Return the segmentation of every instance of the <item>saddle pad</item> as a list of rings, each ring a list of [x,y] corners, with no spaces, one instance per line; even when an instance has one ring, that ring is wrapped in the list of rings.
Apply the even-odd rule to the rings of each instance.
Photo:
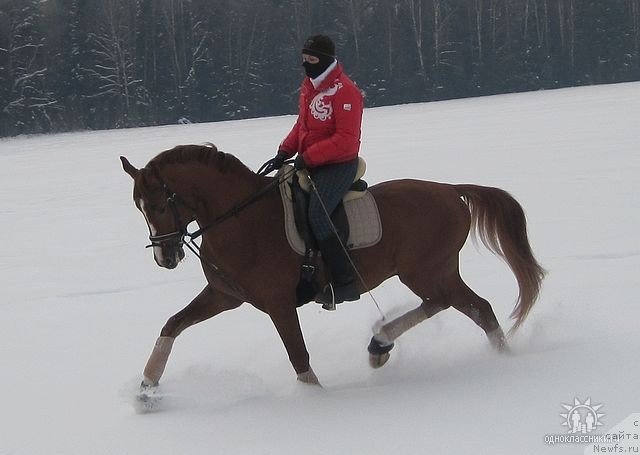
[[[382,225],[377,205],[372,194],[367,191],[363,197],[343,202],[348,219],[350,233],[347,245],[349,249],[359,249],[373,246],[381,240],[382,236]],[[304,255],[305,247],[304,242],[297,230],[295,224],[293,204],[286,194],[286,184],[280,184],[280,193],[284,208],[285,230],[287,239],[292,249],[300,255]]]

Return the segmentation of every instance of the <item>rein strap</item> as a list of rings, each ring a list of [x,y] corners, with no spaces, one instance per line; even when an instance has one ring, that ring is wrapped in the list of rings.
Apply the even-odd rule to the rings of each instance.
[[[282,175],[282,178],[276,178],[271,182],[259,191],[251,195],[243,201],[232,208],[223,214],[217,217],[209,224],[191,233],[186,233],[186,236],[193,240],[203,235],[203,233],[226,220],[235,216],[247,207],[258,201],[274,188],[286,180],[295,170],[294,169]]]

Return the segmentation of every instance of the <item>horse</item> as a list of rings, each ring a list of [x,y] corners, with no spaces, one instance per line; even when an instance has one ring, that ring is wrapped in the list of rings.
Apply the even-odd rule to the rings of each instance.
[[[207,284],[185,308],[169,318],[162,328],[143,372],[142,389],[157,388],[166,366],[174,341],[185,329],[247,302],[268,315],[280,336],[298,380],[304,383],[320,385],[309,359],[298,317],[295,291],[303,258],[292,250],[286,239],[282,201],[277,191],[278,179],[253,172],[237,158],[209,145],[181,145],[158,154],[139,170],[121,156],[122,169],[134,179],[133,200],[148,224],[156,265],[169,269],[175,268],[185,256],[184,247],[188,224],[196,220],[202,240],[198,251]],[[535,259],[528,240],[525,215],[521,205],[503,189],[467,184],[458,185],[418,180],[404,179],[382,182],[369,188],[378,206],[383,228],[382,239],[376,245],[349,252],[360,276],[361,294],[374,288],[394,275],[422,300],[419,306],[391,321],[382,320],[369,345],[370,364],[374,369],[386,364],[395,339],[415,325],[450,307],[464,313],[484,331],[491,345],[500,352],[507,349],[505,335],[489,302],[476,294],[460,277],[459,254],[470,232],[478,236],[488,249],[505,260],[517,280],[519,294],[511,316],[515,320],[511,332],[521,326],[538,298],[545,272]],[[321,263],[317,278],[320,288],[329,281]]]

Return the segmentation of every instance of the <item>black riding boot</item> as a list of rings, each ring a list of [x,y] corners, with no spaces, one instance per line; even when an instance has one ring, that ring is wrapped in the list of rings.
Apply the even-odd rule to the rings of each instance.
[[[319,247],[324,261],[331,273],[331,284],[325,286],[315,297],[316,302],[326,305],[331,305],[347,301],[359,300],[360,295],[355,272],[337,236],[334,234],[328,238],[317,243]]]

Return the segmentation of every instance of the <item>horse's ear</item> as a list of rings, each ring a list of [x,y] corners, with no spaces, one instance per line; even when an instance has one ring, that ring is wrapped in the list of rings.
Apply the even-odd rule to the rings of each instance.
[[[138,174],[139,170],[132,165],[127,159],[126,157],[122,156],[120,156],[120,160],[121,160],[124,171],[128,174],[133,178],[135,179],[136,175]]]

